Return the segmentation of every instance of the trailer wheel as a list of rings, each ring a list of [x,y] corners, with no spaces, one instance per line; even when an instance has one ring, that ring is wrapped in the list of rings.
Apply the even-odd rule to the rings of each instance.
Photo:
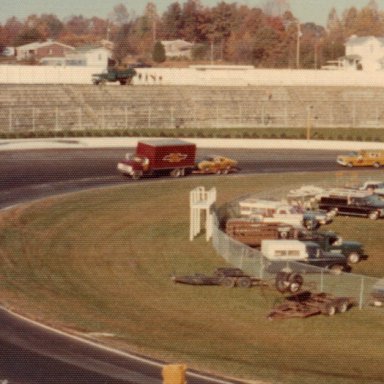
[[[334,304],[333,303],[329,303],[325,305],[322,312],[323,314],[328,316],[332,316],[336,314],[336,308]]]
[[[221,285],[228,288],[232,288],[235,287],[236,283],[236,278],[226,277],[221,280]]]
[[[339,302],[337,306],[337,312],[342,313],[346,312],[348,309],[349,305],[349,301],[347,300],[342,300],[344,301]]]
[[[252,282],[250,278],[248,277],[242,277],[237,280],[237,286],[241,288],[250,288],[252,284]]]

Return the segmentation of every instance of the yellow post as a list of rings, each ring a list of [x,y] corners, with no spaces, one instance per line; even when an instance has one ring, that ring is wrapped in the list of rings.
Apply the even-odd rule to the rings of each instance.
[[[186,365],[182,364],[168,364],[170,365],[165,365],[162,370],[163,384],[187,384],[185,377],[187,368]]]
[[[308,142],[311,138],[311,134],[312,116],[311,111],[313,107],[312,106],[308,106],[310,107],[307,107],[307,129],[306,138]]]

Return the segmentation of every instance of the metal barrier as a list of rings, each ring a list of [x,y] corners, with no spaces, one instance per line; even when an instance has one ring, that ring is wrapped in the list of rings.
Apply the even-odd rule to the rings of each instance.
[[[213,128],[310,128],[317,139],[326,139],[321,132],[321,128],[379,128],[384,127],[384,118],[383,103],[379,101],[373,101],[360,105],[356,103],[324,102],[317,106],[310,102],[303,103],[287,101],[251,101],[237,100],[233,102],[218,99],[207,104],[205,100],[196,100],[169,101],[139,100],[132,104],[126,101],[113,106],[106,100],[104,104],[93,105],[87,101],[61,104],[59,98],[56,105],[51,104],[36,106],[18,106],[0,107],[0,132],[53,131],[77,131],[101,129],[108,130],[186,128],[200,129]],[[375,134],[372,129],[373,140]]]

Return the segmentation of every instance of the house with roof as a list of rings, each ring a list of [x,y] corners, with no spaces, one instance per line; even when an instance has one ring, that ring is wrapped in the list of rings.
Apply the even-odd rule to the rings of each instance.
[[[82,46],[66,54],[66,65],[71,66],[77,66],[100,67],[107,68],[112,56],[112,54],[110,50],[104,47],[96,46]]]
[[[68,53],[74,50],[75,48],[71,46],[52,40],[48,40],[44,42],[35,42],[20,46],[16,47],[16,58],[18,61],[27,60],[35,60],[38,62],[43,58],[48,57],[63,58]]]
[[[165,52],[167,58],[191,58],[192,50],[194,44],[186,41],[184,40],[179,39],[175,40],[168,40],[161,41],[162,45],[164,46]]]
[[[346,48],[346,55],[338,59],[344,69],[347,69],[369,71],[376,71],[384,69],[384,38],[371,36],[365,36],[359,37],[353,34],[346,42],[345,46]]]

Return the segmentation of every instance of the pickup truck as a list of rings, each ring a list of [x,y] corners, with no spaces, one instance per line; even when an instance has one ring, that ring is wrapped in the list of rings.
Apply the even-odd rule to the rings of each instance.
[[[225,227],[225,231],[227,235],[234,239],[252,247],[259,247],[263,239],[278,239],[293,238],[295,237],[294,233],[296,229],[291,225],[277,222],[275,223],[271,223],[256,221],[250,218],[231,218],[226,221]]]
[[[383,196],[384,196],[384,182],[382,181],[377,181],[371,180],[363,183],[359,188],[359,190],[368,191],[370,191],[378,195]]]
[[[364,251],[362,243],[355,241],[344,241],[339,235],[332,231],[300,231],[297,238],[302,241],[310,241],[319,244],[322,250],[326,252],[330,252],[334,254],[343,254],[347,259],[349,264],[354,264],[359,262],[360,260],[367,259],[367,256]]]
[[[95,85],[104,84],[108,82],[118,82],[122,85],[129,85],[133,78],[137,74],[134,68],[121,68],[109,67],[106,72],[95,74],[92,75],[92,83]]]
[[[325,269],[334,274],[339,274],[343,272],[350,272],[351,268],[348,262],[348,258],[344,255],[340,253],[327,252],[321,249],[320,245],[314,242],[309,241],[289,240],[263,240],[261,244],[261,252],[265,259],[266,271],[270,273],[277,273],[281,271],[290,271],[298,273],[312,273],[321,272],[320,268]]]
[[[298,206],[290,205],[284,201],[266,200],[254,198],[247,198],[239,202],[240,214],[243,217],[257,218],[261,221],[266,222],[283,222],[295,226],[302,226],[308,229],[317,229],[320,225],[332,222],[334,216],[334,212],[319,211],[305,210]]]

